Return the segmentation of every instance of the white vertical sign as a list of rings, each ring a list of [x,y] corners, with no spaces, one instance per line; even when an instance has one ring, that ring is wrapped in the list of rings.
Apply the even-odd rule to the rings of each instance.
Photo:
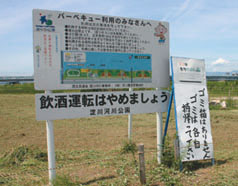
[[[208,94],[206,84],[205,68],[205,64],[204,60],[193,59],[187,58],[183,58],[173,57],[172,60],[173,77],[176,109],[177,119],[176,117],[178,131],[180,151],[180,156],[182,161],[191,161],[196,160],[211,159],[214,157],[213,152],[213,144],[212,140],[210,118],[208,98]]]

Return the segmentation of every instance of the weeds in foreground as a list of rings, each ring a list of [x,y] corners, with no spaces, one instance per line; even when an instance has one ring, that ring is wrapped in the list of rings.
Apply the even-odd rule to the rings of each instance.
[[[61,186],[65,185],[69,186],[82,185],[89,185],[93,184],[100,185],[112,185],[110,186],[119,185],[132,185],[138,183],[139,185],[139,166],[135,154],[137,150],[135,143],[129,142],[125,142],[120,151],[115,154],[115,159],[109,162],[107,168],[114,170],[109,176],[104,176],[97,178],[92,179],[86,182],[81,182],[79,177],[71,177],[68,174],[57,176],[53,183],[54,186]],[[163,164],[158,165],[156,159],[148,160],[146,162],[146,169],[147,185],[182,185],[181,181],[184,177],[191,178],[194,174],[188,174],[189,171],[179,172],[178,165],[178,161],[175,159],[173,145],[171,145],[171,140],[167,137],[165,144],[163,155],[164,155],[163,160],[162,159]],[[22,145],[6,153],[0,158],[1,162],[1,165],[14,166],[14,168],[24,166],[27,161],[34,160],[39,163],[34,164],[34,167],[40,167],[39,161],[46,161],[47,159],[46,153],[42,152],[38,149],[30,146],[30,147]],[[78,161],[79,153],[64,152],[64,157],[60,157],[66,161],[70,157],[71,162],[76,156]],[[88,151],[82,151],[81,153],[88,155]],[[1,180],[0,178],[0,182],[7,183],[6,180]],[[93,159],[98,158],[96,155]],[[132,156],[128,156],[131,152]],[[45,162],[44,165],[45,166],[47,162]],[[9,182],[10,184],[14,182]]]
[[[131,141],[125,141],[121,149],[121,153],[124,154],[126,154],[131,153],[134,158],[135,156],[135,154],[137,150],[137,147],[135,143]]]
[[[64,175],[62,176],[58,176],[54,179],[52,183],[53,185],[54,186],[81,186],[81,184],[79,183],[73,182],[70,178],[69,176]]]
[[[179,158],[177,159],[175,155],[176,151],[175,153],[174,147],[171,143],[172,140],[171,140],[169,136],[166,136],[163,148],[162,159],[162,164],[168,167],[169,168],[179,169],[180,160]]]
[[[5,153],[1,158],[0,156],[0,165],[5,166],[18,166],[22,164],[26,164],[24,165],[31,164],[35,164],[35,161],[47,161],[47,153],[45,152],[40,151],[38,148],[31,146],[30,147],[23,145],[20,146],[16,148],[14,148],[10,151]]]
[[[231,97],[230,96],[227,100],[226,98],[226,104],[227,108],[231,109],[235,109],[237,106],[237,101],[235,100]]]

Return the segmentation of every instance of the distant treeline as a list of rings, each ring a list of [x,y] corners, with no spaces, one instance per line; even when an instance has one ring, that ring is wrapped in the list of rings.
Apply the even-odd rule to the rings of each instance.
[[[207,83],[208,91],[210,95],[214,95],[225,96],[229,95],[232,96],[238,96],[238,80],[234,80],[216,81],[212,81],[208,80]],[[44,93],[44,91],[38,91],[34,89],[34,84],[32,83],[26,83],[22,84],[14,84],[8,85],[10,84],[0,85],[0,94],[27,94]],[[88,91],[90,90],[62,90],[58,91],[52,91],[55,92],[83,92]],[[94,89],[89,91],[115,91],[117,90],[115,89],[106,89],[94,90]],[[146,89],[140,88],[140,90],[148,90],[148,88]],[[120,89],[121,91],[124,90],[129,90],[125,88],[126,89]],[[169,84],[172,85],[172,83]],[[117,91],[119,91],[118,88]],[[136,90],[138,89],[133,89]]]
[[[11,76],[13,77],[0,77],[0,85],[3,84],[11,84],[9,85],[16,84],[33,83],[34,81],[34,77],[32,76],[23,76],[25,77],[15,76],[17,77]],[[207,80],[210,81],[233,81],[238,80],[238,76],[206,76]],[[170,75],[170,79],[172,79],[171,77]]]

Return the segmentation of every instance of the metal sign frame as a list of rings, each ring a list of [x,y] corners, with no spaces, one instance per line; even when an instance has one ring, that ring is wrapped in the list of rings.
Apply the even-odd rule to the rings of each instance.
[[[156,93],[161,93],[161,88],[169,86],[169,23],[167,22],[112,16],[88,14],[71,12],[33,9],[33,43],[34,65],[34,84],[36,90],[45,90],[45,94],[40,95],[36,95],[36,99],[40,96],[44,99],[52,100],[52,90],[75,89],[101,89],[124,88],[129,88],[131,94],[133,94],[133,88],[156,88]],[[54,137],[53,120],[58,118],[47,117],[46,119],[48,155],[49,181],[52,182],[56,177]],[[162,116],[163,108],[151,110],[156,111],[157,133],[157,160],[161,164],[162,148]],[[132,133],[132,115],[128,114],[128,137],[131,141]],[[75,119],[76,114],[67,117]],[[64,103],[64,100],[60,100],[59,104]],[[167,97],[169,93],[164,93]]]

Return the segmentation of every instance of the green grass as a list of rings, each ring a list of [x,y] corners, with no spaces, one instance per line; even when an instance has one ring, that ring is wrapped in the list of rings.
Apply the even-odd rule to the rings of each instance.
[[[32,83],[24,83],[26,84],[21,84],[5,85],[0,85],[0,94],[30,94],[41,93],[44,91],[36,91],[34,88],[34,84]]]
[[[213,97],[213,96],[217,97],[222,96],[230,97],[234,96],[238,96],[238,81],[217,81],[219,82],[213,81],[208,81],[207,84],[209,95]],[[32,83],[26,83],[28,84],[23,84],[5,85],[0,85],[0,94],[33,94],[41,92],[44,92],[42,91],[36,91],[34,88],[34,84]]]
[[[56,169],[57,177],[54,183],[56,185],[123,185],[140,185],[139,178],[139,173],[137,147],[138,143],[143,143],[145,147],[146,177],[147,181],[147,185],[201,185],[238,185],[238,140],[237,131],[238,111],[233,109],[226,110],[216,109],[210,111],[215,157],[215,165],[211,166],[211,161],[202,161],[189,163],[185,163],[183,172],[178,172],[178,166],[174,158],[173,147],[173,143],[176,133],[174,115],[172,109],[168,132],[167,147],[164,152],[164,164],[158,166],[156,158],[156,118],[155,114],[145,114],[133,115],[133,143],[124,143],[127,139],[128,116],[114,116],[54,121],[54,127],[56,158]],[[45,122],[36,122],[35,117],[34,92],[33,84],[23,85],[0,86],[1,93],[0,100],[1,105],[0,116],[0,185],[7,185],[11,186],[24,185],[48,185],[48,164],[46,154],[47,150]],[[20,91],[28,86],[28,89],[25,93]],[[163,121],[165,121],[166,114],[163,114]]]
[[[238,96],[238,81],[208,81],[207,84],[209,95],[212,97],[219,97],[224,96],[228,97],[231,96]]]
[[[35,161],[47,161],[47,153],[45,152],[41,152],[38,148],[30,147],[24,145],[20,145],[20,146],[16,148],[11,150],[12,151],[7,152],[0,157],[0,166],[17,166],[31,164],[35,164]]]

